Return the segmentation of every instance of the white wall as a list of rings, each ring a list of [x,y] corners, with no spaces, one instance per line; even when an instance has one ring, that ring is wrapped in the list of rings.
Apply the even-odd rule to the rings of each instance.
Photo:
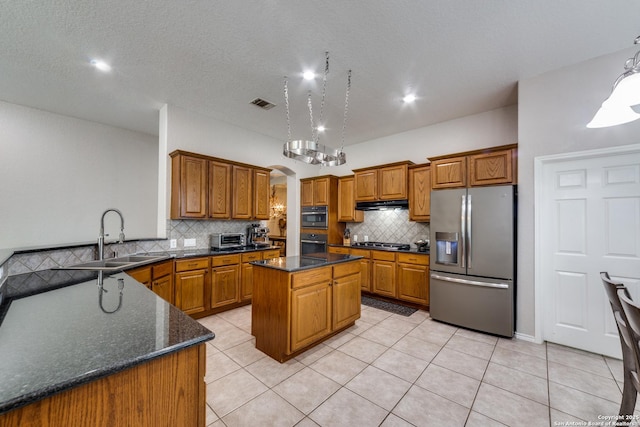
[[[534,217],[534,158],[539,156],[638,143],[640,139],[640,121],[609,128],[589,129],[585,127],[609,93],[614,80],[622,72],[624,61],[635,53],[635,48],[618,52],[520,81],[519,86],[518,138],[519,142],[519,208],[518,319],[518,332],[534,336],[535,332],[534,279],[534,238],[535,234]]]
[[[156,237],[157,165],[157,137],[116,128],[0,101],[0,248],[15,248],[95,241],[98,235],[100,216],[105,209],[112,207],[121,209],[125,218],[125,232],[128,237]],[[109,226],[106,230],[117,236],[118,228]],[[108,226],[115,222],[114,214],[109,214]]]

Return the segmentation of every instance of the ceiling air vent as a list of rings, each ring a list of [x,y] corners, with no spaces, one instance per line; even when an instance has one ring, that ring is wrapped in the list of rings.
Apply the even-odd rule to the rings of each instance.
[[[276,106],[274,104],[261,98],[257,98],[250,102],[250,103],[259,107],[265,110],[268,110]]]

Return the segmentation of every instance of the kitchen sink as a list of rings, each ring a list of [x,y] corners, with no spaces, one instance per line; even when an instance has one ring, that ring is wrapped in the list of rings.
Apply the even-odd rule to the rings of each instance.
[[[82,263],[75,264],[68,266],[64,266],[53,268],[60,270],[82,270],[105,271],[116,271],[123,270],[148,264],[170,258],[168,255],[155,256],[151,255],[129,255],[126,256],[101,260],[90,261]]]

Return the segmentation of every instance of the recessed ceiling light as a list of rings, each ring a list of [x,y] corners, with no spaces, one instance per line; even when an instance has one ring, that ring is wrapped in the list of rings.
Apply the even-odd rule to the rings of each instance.
[[[92,59],[89,63],[97,69],[103,72],[108,72],[112,69],[110,65],[103,61],[102,60]]]
[[[320,125],[320,126],[317,127],[317,131],[320,132],[324,132],[326,130],[325,126]]]
[[[315,77],[315,73],[311,71],[305,71],[303,74],[303,78],[306,80],[313,80]]]
[[[408,94],[403,97],[403,101],[406,103],[412,103],[416,100],[416,96],[413,94]]]

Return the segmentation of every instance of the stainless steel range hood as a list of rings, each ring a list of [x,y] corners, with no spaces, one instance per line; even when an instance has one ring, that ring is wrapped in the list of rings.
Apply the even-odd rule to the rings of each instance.
[[[407,198],[402,200],[391,200],[377,201],[357,202],[355,209],[365,211],[380,210],[403,209],[408,209],[408,202]]]

